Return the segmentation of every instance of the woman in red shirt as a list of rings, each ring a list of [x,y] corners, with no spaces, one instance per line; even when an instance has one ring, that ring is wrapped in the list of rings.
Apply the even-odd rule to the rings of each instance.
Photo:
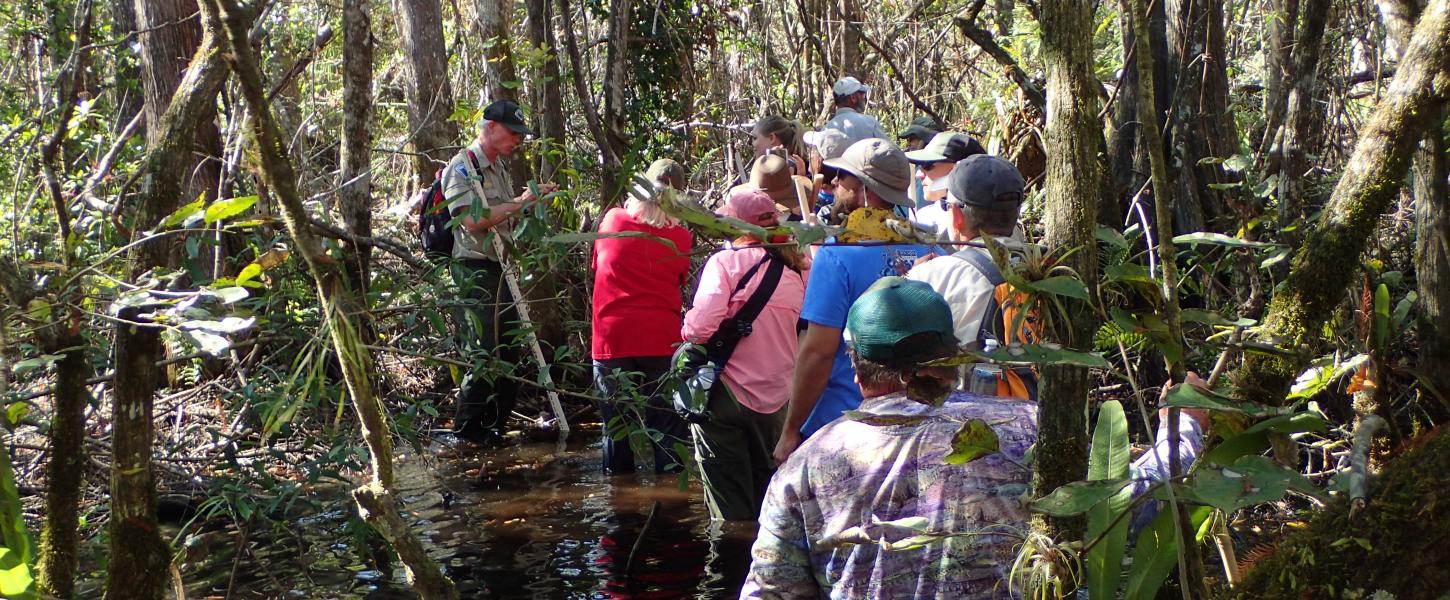
[[[616,474],[634,472],[634,455],[625,432],[646,435],[638,426],[664,435],[653,446],[655,472],[678,471],[684,464],[674,450],[676,442],[689,444],[690,436],[686,423],[674,412],[667,399],[658,393],[663,378],[669,373],[671,355],[680,341],[682,291],[690,266],[691,234],[680,222],[664,212],[657,201],[658,194],[684,188],[684,170],[678,163],[664,158],[652,164],[646,176],[656,184],[656,194],[647,199],[640,193],[631,194],[624,206],[608,210],[601,223],[599,233],[641,232],[652,237],[602,237],[594,240],[591,267],[594,275],[592,323],[592,351],[594,380],[601,395],[609,399],[598,406],[604,423],[603,462],[605,473]]]

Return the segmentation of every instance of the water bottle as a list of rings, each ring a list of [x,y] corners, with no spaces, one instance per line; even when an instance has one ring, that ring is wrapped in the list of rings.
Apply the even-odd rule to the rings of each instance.
[[[997,396],[998,382],[1002,372],[1001,366],[993,363],[976,363],[972,369],[970,377],[969,391],[974,394],[986,396]],[[987,339],[983,344],[983,353],[990,353],[998,347],[995,339]]]

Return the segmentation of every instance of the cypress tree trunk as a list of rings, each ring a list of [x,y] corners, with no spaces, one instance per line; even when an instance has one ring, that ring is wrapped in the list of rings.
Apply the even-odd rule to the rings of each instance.
[[[134,9],[140,49],[142,86],[144,91],[148,146],[161,142],[156,138],[167,133],[158,124],[165,113],[188,65],[188,61],[198,50],[202,36],[201,25],[192,17],[197,11],[196,0],[134,0]],[[208,102],[189,138],[195,145],[187,148],[185,168],[174,172],[189,174],[182,188],[189,200],[205,191],[210,191],[214,199],[220,175],[220,162],[200,157],[216,157],[221,155],[221,135],[214,121],[215,107]]]
[[[92,371],[85,353],[87,342],[79,333],[57,333],[61,335],[46,335],[49,339],[44,342],[45,352],[63,356],[56,366],[56,384],[52,393],[53,409],[50,431],[49,461],[47,467],[46,514],[37,549],[38,561],[36,566],[37,590],[42,594],[62,598],[72,597],[78,560],[77,549],[79,538],[79,508],[84,477],[85,453],[85,413],[87,393],[85,383]],[[56,322],[50,327],[58,329],[64,327],[64,323]]]
[[[488,65],[487,86],[490,100],[520,100],[517,90],[520,84],[512,50],[513,39],[510,33],[515,7],[513,0],[477,0],[479,27],[484,39],[493,41],[485,50]],[[529,162],[524,160],[510,160],[506,166],[514,183],[520,186],[532,178]],[[536,111],[539,107],[529,107]]]
[[[345,285],[338,265],[325,253],[309,225],[309,218],[296,186],[296,173],[286,152],[285,141],[272,114],[258,64],[248,40],[248,29],[253,17],[229,0],[203,0],[202,16],[211,35],[225,40],[227,60],[239,79],[242,94],[251,112],[250,127],[257,144],[263,181],[276,196],[283,209],[284,222],[315,283],[332,344],[341,365],[343,380],[359,419],[363,435],[370,452],[371,481],[352,492],[364,519],[392,545],[406,568],[410,582],[423,600],[454,600],[459,596],[452,583],[429,557],[400,514],[391,489],[394,482],[392,440],[385,410],[372,388],[373,365],[370,354],[361,338],[358,316],[365,308],[360,296]]]
[[[1303,181],[1308,167],[1305,146],[1309,137],[1315,106],[1313,99],[1316,89],[1316,73],[1330,6],[1330,0],[1305,0],[1302,19],[1298,27],[1299,33],[1293,53],[1293,73],[1285,111],[1285,121],[1279,146],[1281,164],[1278,174],[1279,223],[1281,228],[1303,222],[1310,210],[1303,202]],[[1287,242],[1294,243],[1300,238],[1300,233],[1286,233]]]
[[[1092,42],[1094,3],[1089,0],[1060,0],[1041,4],[1042,53],[1047,72],[1046,177],[1044,188],[1047,192],[1045,218],[1047,244],[1055,250],[1078,249],[1067,261],[1095,292],[1097,261],[1095,229],[1104,173],[1098,157],[1105,145],[1101,124],[1098,118],[1099,104],[1094,74]],[[1087,401],[1090,383],[1088,370],[1084,368],[1054,365],[1043,367],[1039,397],[1039,435],[1033,477],[1033,494],[1044,495],[1060,486],[1080,479],[1087,470]],[[1070,302],[1070,322],[1063,341],[1075,349],[1090,345],[1097,320],[1086,303]],[[1081,537],[1082,519],[1050,519],[1046,527],[1058,540]]]
[[[1450,43],[1450,0],[1434,0],[1417,25],[1401,64],[1387,91],[1361,130],[1360,139],[1317,225],[1295,254],[1288,280],[1271,303],[1261,330],[1288,348],[1303,349],[1294,358],[1249,355],[1235,379],[1249,400],[1279,405],[1299,372],[1307,362],[1318,338],[1318,329],[1343,299],[1369,236],[1373,234],[1377,221],[1398,194],[1417,144],[1438,116],[1450,86]]]
[[[409,107],[408,115],[412,146],[415,152],[415,174],[419,187],[433,182],[436,171],[450,159],[459,136],[458,127],[448,119],[454,109],[454,100],[448,76],[439,0],[397,0],[397,24],[402,52],[409,68],[404,87]]]
[[[108,598],[160,598],[171,558],[156,526],[154,482],[151,457],[153,436],[152,408],[159,370],[155,361],[161,351],[158,330],[140,321],[135,307],[121,311],[113,345],[115,374],[112,413],[113,424],[109,569],[107,575]],[[149,123],[148,150],[142,168],[135,230],[150,229],[179,206],[183,188],[178,174],[194,163],[191,155],[197,124],[214,113],[215,97],[226,75],[216,40],[204,34],[195,56],[161,117]],[[131,280],[141,282],[151,270],[166,263],[169,245],[157,239],[135,245],[130,254],[128,270]]]
[[[548,0],[526,0],[528,19],[527,31],[530,43],[544,54],[542,62],[538,64],[531,78],[533,104],[538,118],[541,141],[536,147],[536,153],[540,181],[551,181],[561,160],[551,155],[551,150],[563,147],[565,136],[565,120],[558,53],[553,28],[551,5]]]

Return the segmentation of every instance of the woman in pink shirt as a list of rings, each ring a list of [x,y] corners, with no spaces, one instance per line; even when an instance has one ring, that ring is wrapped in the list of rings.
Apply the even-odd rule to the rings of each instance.
[[[597,388],[608,400],[598,405],[605,428],[603,444],[603,467],[607,474],[633,473],[636,461],[627,436],[615,437],[625,432],[645,435],[662,434],[662,438],[652,442],[655,472],[679,471],[684,464],[673,450],[676,443],[688,440],[687,425],[658,392],[662,378],[668,374],[670,356],[679,343],[683,287],[690,267],[691,233],[675,219],[664,212],[656,199],[632,193],[623,208],[615,207],[606,213],[599,228],[600,233],[640,232],[652,237],[604,237],[594,241],[591,268],[595,275],[591,321],[593,370]],[[684,169],[672,160],[662,159],[652,164],[646,176],[665,192],[684,187]],[[634,402],[617,399],[626,380],[643,401]]]
[[[760,239],[746,235],[733,241],[710,257],[700,276],[692,307],[685,316],[682,337],[694,343],[705,343],[716,331],[723,320],[736,314],[762,284],[770,261],[783,261],[785,266],[771,296],[753,323],[751,333],[739,341],[722,374],[723,385],[713,387],[706,409],[712,415],[708,422],[690,425],[711,518],[731,520],[755,520],[774,467],[771,454],[783,424],[797,345],[797,325],[803,300],[808,264],[794,248],[764,248]],[[766,227],[777,226],[780,218],[774,202],[762,190],[744,187],[733,190],[721,214]]]

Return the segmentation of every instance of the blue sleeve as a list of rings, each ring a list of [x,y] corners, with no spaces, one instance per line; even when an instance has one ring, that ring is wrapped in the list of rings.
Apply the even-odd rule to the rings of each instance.
[[[851,296],[849,292],[849,274],[837,255],[838,250],[829,246],[821,249],[814,259],[810,279],[807,285],[801,314],[801,318],[811,323],[843,329],[851,302]]]
[[[1203,433],[1198,421],[1186,415],[1180,415],[1179,430],[1179,443],[1177,449],[1170,449],[1168,437],[1167,419],[1163,419],[1159,426],[1155,445],[1131,464],[1129,473],[1132,480],[1132,495],[1136,497],[1148,491],[1153,485],[1169,477],[1171,453],[1175,450],[1178,455],[1181,469],[1186,472],[1201,453],[1205,442]],[[1149,501],[1140,506],[1133,516],[1131,530],[1136,533],[1150,524],[1161,508],[1162,501]]]

